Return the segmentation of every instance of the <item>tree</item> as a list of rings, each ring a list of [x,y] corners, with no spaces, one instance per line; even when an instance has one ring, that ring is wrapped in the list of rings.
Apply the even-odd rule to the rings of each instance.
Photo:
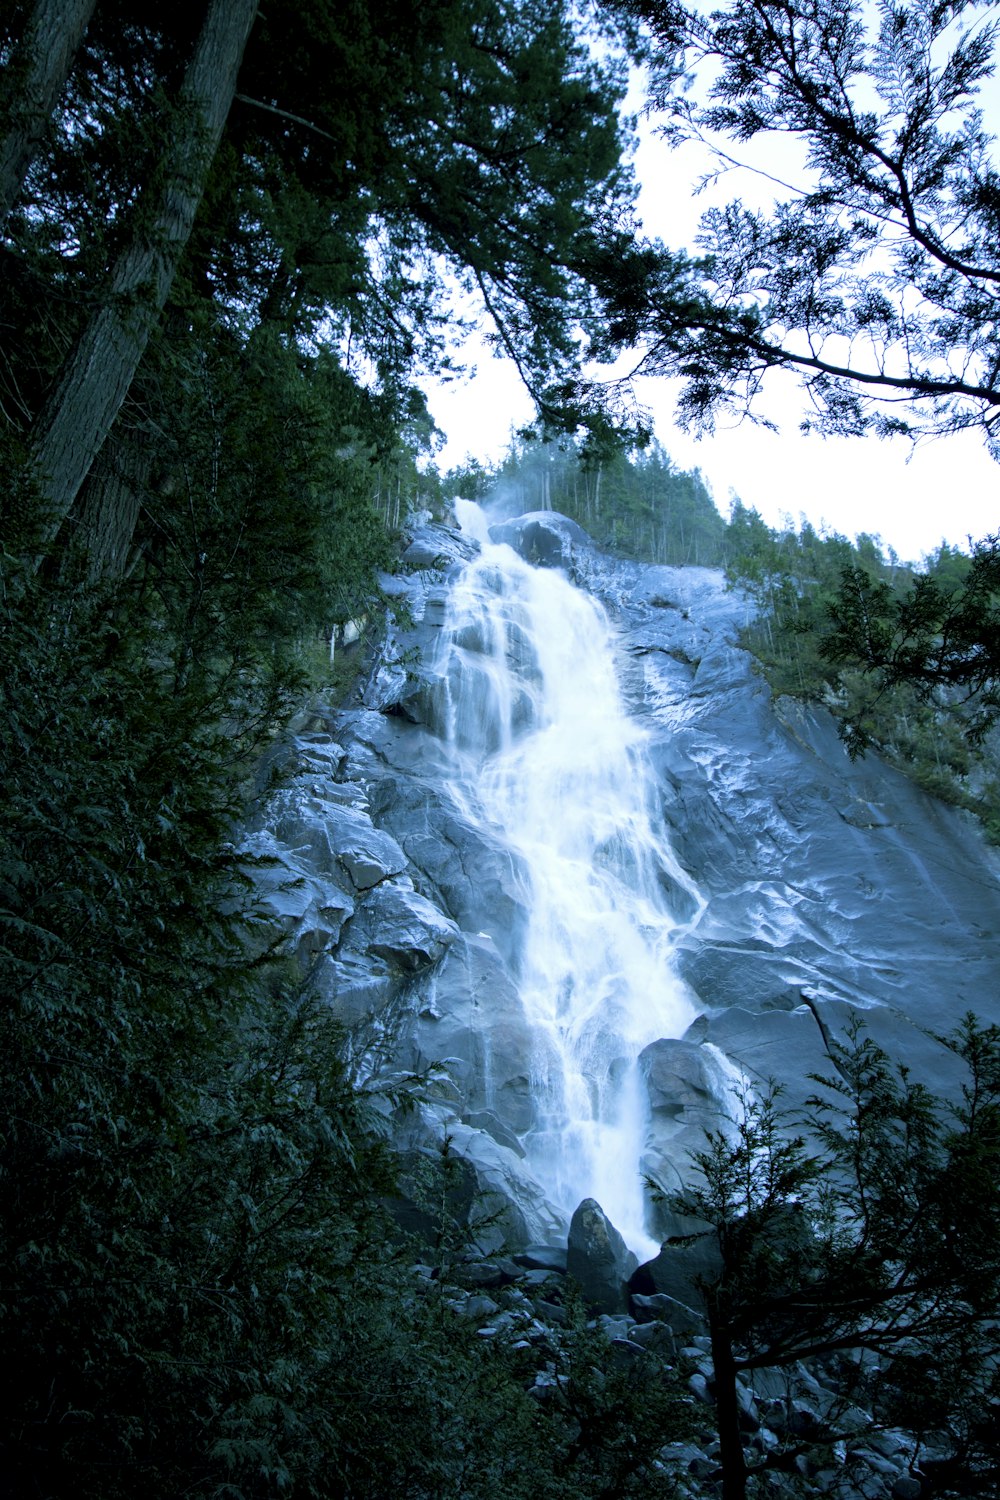
[[[594,313],[572,246],[624,211],[631,189],[616,109],[624,86],[616,64],[594,59],[559,0],[388,6],[275,3],[258,19],[243,50],[255,6],[214,0],[195,36],[187,12],[151,18],[122,0],[96,13],[66,86],[51,136],[37,151],[2,246],[11,280],[3,332],[11,426],[29,447],[50,516],[40,541],[81,534],[79,506],[84,504],[99,558],[126,558],[137,507],[114,494],[105,510],[114,535],[102,536],[100,486],[151,489],[128,449],[116,421],[162,317],[189,320],[193,298],[244,338],[266,324],[307,358],[322,344],[366,383],[391,399],[402,423],[410,406],[409,387],[420,368],[447,365],[454,326],[447,273],[476,298],[540,403],[548,382],[574,368],[581,356],[579,325]],[[58,289],[57,311],[34,339],[18,337],[38,321],[38,298]],[[112,446],[85,501],[77,499],[106,437]],[[149,452],[149,429],[137,447]]]
[[[658,245],[639,246],[618,279],[609,267],[611,339],[642,345],[641,373],[681,375],[687,382],[680,408],[685,420],[707,426],[720,408],[746,413],[758,401],[762,377],[773,368],[798,373],[813,411],[802,425],[836,433],[925,434],[979,428],[992,453],[1000,457],[1000,263],[1000,179],[979,95],[994,75],[998,23],[981,19],[974,0],[881,0],[874,34],[850,0],[734,0],[707,15],[672,0],[614,0],[617,11],[647,24],[653,73],[652,102],[668,114],[667,140],[707,139],[722,170],[734,164],[729,141],[739,147],[778,131],[799,140],[807,154],[800,187],[779,184],[778,203],[768,212],[733,202],[703,215],[699,243],[704,258],[686,267]],[[704,103],[678,87],[683,73],[704,63],[713,69]]]
[[[797,188],[764,174],[778,199],[772,209],[750,209],[737,200],[702,216],[698,262],[651,243],[624,243],[598,268],[609,310],[602,348],[639,347],[638,373],[681,376],[681,420],[709,429],[721,410],[766,422],[764,380],[771,369],[798,375],[810,407],[801,427],[833,434],[920,437],[979,430],[991,454],[1000,459],[1000,172],[981,104],[995,71],[998,24],[976,0],[881,0],[874,27],[850,0],[732,0],[709,13],[673,0],[610,0],[617,15],[645,25],[654,105],[667,113],[667,143],[698,139],[715,154],[714,179],[739,164],[742,147],[760,148],[775,131],[798,141],[804,160]],[[875,689],[844,730],[854,754],[871,742],[862,723],[885,688],[908,683],[925,699],[935,686],[973,697],[968,732],[980,739],[995,720],[998,676],[994,588],[1000,545],[989,536],[975,546],[973,575],[958,588],[922,579],[904,596],[890,596],[865,576],[846,571],[821,648],[828,660],[875,676]],[[709,81],[700,97],[686,70],[707,68]]]
[[[27,18],[16,44],[10,48],[0,84],[0,228],[20,191],[25,176],[44,135],[84,33],[95,8],[96,0],[38,0]]]
[[[895,593],[887,584],[855,566],[844,571],[838,596],[828,606],[828,625],[820,645],[826,659],[839,665],[859,665],[874,677],[875,698],[902,683],[913,685],[925,701],[942,689],[967,709],[967,732],[974,743],[982,740],[1000,716],[1000,539],[997,535],[976,543],[961,582],[932,570],[917,577],[907,593]],[[863,750],[872,742],[856,718],[846,725],[845,738],[853,754]]]
[[[211,0],[169,124],[160,178],[153,191],[156,203],[140,209],[141,226],[116,263],[105,298],[77,341],[34,427],[31,440],[32,460],[46,513],[42,538],[51,541],[65,520],[117,416],[166,300],[192,229],[205,184],[231,104],[242,55],[257,9],[256,0]]]
[[[940,1099],[912,1081],[859,1026],[831,1050],[835,1074],[816,1079],[825,1092],[810,1101],[805,1121],[794,1122],[780,1112],[776,1091],[745,1095],[734,1138],[716,1131],[696,1159],[701,1178],[671,1202],[709,1227],[694,1231],[716,1245],[718,1270],[701,1281],[711,1340],[724,1500],[743,1500],[751,1480],[795,1472],[796,1460],[818,1444],[827,1447],[856,1431],[857,1405],[868,1407],[877,1422],[899,1422],[950,1450],[939,1464],[943,1494],[994,1494],[1000,1463],[995,1441],[997,1343],[995,1317],[1000,1285],[1000,1191],[996,1167],[1000,1144],[1000,1028],[979,1026],[969,1015],[945,1044],[963,1061],[966,1075],[958,1101]],[[788,1390],[767,1420],[785,1434],[781,1445],[748,1458],[740,1422],[740,1382],[784,1371]],[[836,1396],[828,1393],[822,1407],[793,1420],[793,1399],[803,1393],[803,1360],[813,1367],[836,1360]]]

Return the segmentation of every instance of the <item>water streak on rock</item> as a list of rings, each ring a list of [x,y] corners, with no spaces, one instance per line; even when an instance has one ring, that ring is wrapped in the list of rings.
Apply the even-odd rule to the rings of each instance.
[[[632,1246],[648,1248],[639,1160],[643,1104],[636,1059],[648,1042],[682,1034],[695,1013],[670,960],[678,920],[701,900],[651,820],[654,788],[645,753],[646,731],[626,713],[617,677],[615,635],[602,606],[555,569],[531,567],[508,546],[489,543],[478,508],[462,505],[462,526],[483,543],[479,557],[467,564],[450,595],[439,662],[442,728],[451,754],[453,793],[465,816],[485,821],[523,861],[530,878],[530,916],[516,964],[521,997],[534,1037],[533,1084],[539,1122],[525,1141],[529,1163],[567,1219],[584,1197],[596,1198]]]

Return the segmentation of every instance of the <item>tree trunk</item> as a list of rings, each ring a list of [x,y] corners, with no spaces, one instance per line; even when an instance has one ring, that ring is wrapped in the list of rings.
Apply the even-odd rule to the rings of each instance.
[[[737,1373],[729,1330],[710,1307],[709,1320],[722,1479],[722,1500],[745,1500],[747,1487],[747,1472],[742,1435],[740,1430]]]
[[[207,172],[216,151],[231,104],[243,51],[257,11],[257,0],[210,0],[207,16],[185,76],[164,159],[163,186],[153,224],[125,249],[112,273],[109,297],[85,328],[39,418],[33,438],[33,462],[46,508],[44,541],[51,542],[66,517],[118,413],[167,298],[198,209]]]
[[[43,138],[97,0],[38,0],[27,20],[21,38],[13,50],[0,81],[0,225],[2,227],[21,190],[25,176]]]
[[[119,424],[113,436],[104,444],[82,489],[70,523],[74,530],[68,546],[82,556],[85,575],[91,582],[124,578],[129,571],[130,549],[144,494],[148,492],[151,463],[151,448],[143,433],[132,430],[122,433]]]

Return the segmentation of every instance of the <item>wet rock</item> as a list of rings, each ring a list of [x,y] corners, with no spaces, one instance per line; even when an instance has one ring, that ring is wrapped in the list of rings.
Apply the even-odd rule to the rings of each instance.
[[[440,788],[394,776],[384,776],[374,790],[372,800],[373,817],[394,836],[415,868],[421,871],[427,889],[466,933],[490,936],[504,960],[511,961],[518,952],[526,924],[528,889],[525,873],[513,853],[502,845],[490,828],[456,812]]]
[[[407,857],[396,841],[387,833],[374,827],[369,817],[354,808],[330,809],[327,821],[328,834],[338,862],[349,878],[355,891],[365,891],[393,876],[402,874],[407,868]]]
[[[440,568],[472,558],[478,550],[477,545],[454,529],[430,521],[411,530],[409,543],[402,556],[403,566],[409,568]]]
[[[480,1242],[492,1249],[503,1247],[513,1253],[532,1243],[554,1237],[559,1227],[558,1219],[534,1177],[517,1154],[505,1148],[486,1134],[456,1122],[448,1128],[448,1148],[451,1155],[465,1163],[474,1175],[480,1198],[474,1222],[479,1226],[477,1233]],[[499,1238],[489,1220],[499,1210],[500,1232]],[[509,1204],[512,1212],[508,1219],[505,1206]]]
[[[423,992],[412,1032],[413,1065],[419,1068],[434,1059],[447,1059],[447,1066],[460,1091],[469,1115],[484,1113],[482,1122],[469,1118],[523,1156],[523,1148],[507,1137],[524,1133],[534,1123],[536,1106],[531,1086],[534,1043],[515,984],[488,936],[460,934]],[[496,1120],[498,1129],[491,1126],[489,1116]]]
[[[572,520],[555,512],[534,512],[514,519],[498,523],[490,527],[490,538],[496,542],[506,542],[525,560],[537,566],[562,568],[571,571],[576,547],[589,554],[593,545],[586,533]]]
[[[530,1245],[513,1257],[516,1264],[528,1270],[538,1270],[562,1274],[566,1274],[567,1264],[567,1250],[565,1245],[549,1245]]]
[[[354,1026],[378,1016],[383,1027],[391,1034],[393,1029],[388,1013],[399,992],[398,978],[391,974],[386,966],[374,964],[370,955],[343,955],[336,957],[328,953],[321,956],[312,966],[311,981],[314,991],[347,1026]]]
[[[359,910],[352,936],[352,947],[359,947],[403,971],[412,972],[435,963],[459,934],[457,926],[415,891],[399,884],[379,886],[371,891],[365,905]]]
[[[290,850],[270,831],[249,834],[242,845],[249,858],[246,868],[254,880],[256,905],[262,915],[267,915],[290,934],[295,951],[306,961],[336,945],[347,921],[355,912],[354,899],[329,875],[318,872],[310,855]]]
[[[711,1283],[720,1275],[722,1268],[721,1254],[711,1226],[705,1220],[666,1209],[661,1216],[660,1229],[665,1241],[660,1254],[637,1269],[630,1283],[630,1291],[647,1296],[654,1292],[665,1295],[698,1317],[703,1318],[704,1300],[700,1287],[702,1280]],[[675,1314],[667,1318],[676,1329]]]
[[[397,1224],[406,1233],[416,1235],[432,1248],[440,1243],[443,1234],[453,1234],[457,1226],[462,1229],[481,1256],[488,1257],[522,1245],[531,1237],[526,1220],[515,1201],[514,1172],[506,1174],[495,1160],[483,1163],[480,1153],[468,1150],[469,1141],[460,1142],[458,1149],[443,1150],[430,1145],[402,1153],[398,1193],[389,1203]],[[478,1138],[493,1145],[489,1137]]]
[[[613,1314],[627,1311],[627,1287],[629,1278],[636,1267],[636,1258],[596,1201],[588,1198],[578,1206],[571,1220],[567,1249],[567,1271],[579,1284],[586,1302],[597,1311]]]
[[[496,1114],[489,1110],[480,1110],[465,1113],[462,1118],[464,1123],[477,1130],[484,1131],[500,1144],[523,1158],[526,1153],[517,1135]]]
[[[691,1174],[690,1156],[704,1149],[707,1132],[720,1129],[731,1120],[738,1104],[732,1092],[738,1080],[722,1054],[715,1047],[684,1039],[660,1039],[644,1049],[639,1058],[639,1072],[644,1084],[649,1111],[642,1162],[643,1171],[666,1191],[680,1191]],[[675,1221],[664,1205],[653,1204],[650,1210],[652,1230],[663,1239]]]

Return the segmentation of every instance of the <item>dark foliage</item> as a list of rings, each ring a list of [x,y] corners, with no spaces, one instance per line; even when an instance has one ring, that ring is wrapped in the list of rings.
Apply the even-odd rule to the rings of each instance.
[[[719,410],[745,413],[759,404],[762,377],[772,368],[798,374],[811,406],[804,426],[841,433],[909,434],[978,428],[994,452],[1000,406],[997,318],[1000,175],[980,104],[994,77],[997,26],[976,3],[885,3],[870,21],[846,0],[733,0],[707,14],[672,0],[616,0],[611,9],[645,25],[654,105],[665,113],[668,142],[698,139],[714,150],[717,177],[738,163],[744,149],[776,131],[802,142],[807,155],[797,185],[780,192],[774,209],[755,211],[736,201],[704,213],[699,240],[701,262],[687,264],[658,244],[639,246],[616,267],[606,263],[612,337],[645,347],[641,371],[679,375],[687,380],[680,407],[684,420],[708,427]],[[696,76],[695,88],[679,87],[688,69]]]
[[[759,1482],[767,1494],[774,1475],[795,1470],[795,1456],[851,1435],[857,1402],[875,1412],[877,1422],[907,1426],[939,1452],[935,1494],[993,1495],[997,1471],[996,1305],[1000,1286],[1000,1204],[995,1167],[1000,1140],[1000,1033],[968,1016],[950,1037],[940,1039],[965,1065],[960,1097],[946,1102],[916,1083],[858,1025],[831,1052],[835,1073],[815,1079],[822,1087],[802,1120],[783,1115],[775,1092],[743,1096],[732,1136],[716,1131],[697,1160],[704,1180],[673,1200],[676,1208],[705,1222],[719,1253],[719,1271],[702,1285],[711,1330],[724,1497],[739,1500]],[[755,1382],[757,1372],[785,1372],[789,1404],[809,1391],[810,1372],[801,1363],[833,1360],[837,1385],[818,1412],[811,1435],[800,1424],[788,1428],[784,1442],[761,1455],[750,1452],[740,1429],[736,1377]]]

